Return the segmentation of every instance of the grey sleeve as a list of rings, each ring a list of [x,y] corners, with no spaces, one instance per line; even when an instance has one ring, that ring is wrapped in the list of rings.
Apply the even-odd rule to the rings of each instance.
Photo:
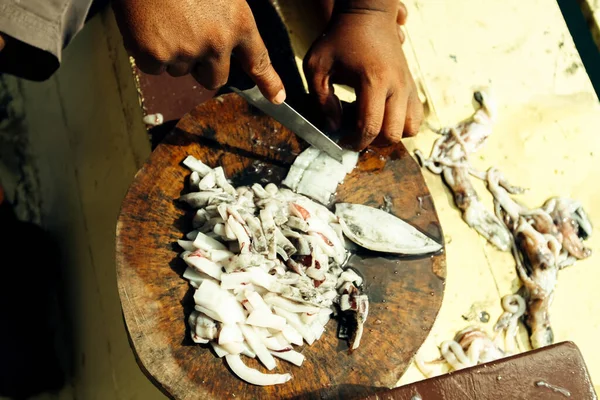
[[[69,42],[82,28],[85,22],[92,0],[0,0],[0,32],[5,34],[36,49],[49,53],[60,62],[62,50]]]

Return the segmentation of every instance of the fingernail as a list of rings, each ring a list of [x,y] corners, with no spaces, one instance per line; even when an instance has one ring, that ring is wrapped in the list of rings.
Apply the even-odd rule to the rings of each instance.
[[[279,91],[273,100],[274,103],[277,104],[281,104],[285,101],[286,97],[286,94],[284,89],[283,89]]]

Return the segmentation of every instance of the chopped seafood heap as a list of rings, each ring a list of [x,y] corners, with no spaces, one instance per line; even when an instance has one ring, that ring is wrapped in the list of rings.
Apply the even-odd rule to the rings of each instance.
[[[286,177],[282,183],[296,193],[302,194],[323,204],[328,205],[336,191],[338,185],[344,180],[345,176],[353,170],[358,162],[359,154],[356,152],[345,150],[342,159],[342,164],[327,154],[313,147],[309,147],[300,154],[295,160]]]
[[[512,196],[523,193],[524,189],[511,185],[499,170],[492,167],[485,174],[475,170],[469,164],[468,156],[481,148],[491,133],[496,114],[495,104],[488,90],[475,92],[476,111],[473,116],[454,127],[440,130],[442,135],[435,143],[429,159],[425,159],[420,151],[414,152],[422,165],[434,173],[443,175],[446,183],[454,194],[455,203],[462,212],[464,220],[482,236],[502,251],[512,251],[518,275],[523,284],[521,291],[526,303],[525,322],[530,332],[531,346],[537,348],[552,344],[554,339],[549,317],[549,308],[552,301],[559,270],[591,255],[591,251],[582,242],[592,234],[592,226],[581,204],[571,199],[557,197],[549,199],[542,207],[531,209],[514,200]],[[494,200],[494,213],[487,210],[481,202],[470,180],[470,176],[484,180]],[[515,323],[510,327],[511,331],[517,329]]]
[[[195,307],[188,320],[193,341],[197,343],[210,343],[218,357],[224,357],[232,371],[242,379],[256,385],[271,385],[285,383],[291,379],[291,374],[266,374],[246,366],[239,355],[257,359],[270,371],[276,367],[274,356],[301,367],[304,357],[294,346],[311,345],[321,337],[332,313],[338,313],[352,316],[353,325],[349,331],[344,331],[353,351],[359,346],[368,310],[368,297],[360,291],[364,280],[354,271],[343,267],[349,255],[341,227],[336,216],[325,207],[303,196],[273,184],[234,188],[227,180],[221,167],[213,169],[189,155],[183,162],[192,172],[190,176],[190,192],[180,198],[197,210],[193,220],[194,230],[177,243],[185,250],[181,256],[188,266],[183,276],[196,290],[194,295]]]

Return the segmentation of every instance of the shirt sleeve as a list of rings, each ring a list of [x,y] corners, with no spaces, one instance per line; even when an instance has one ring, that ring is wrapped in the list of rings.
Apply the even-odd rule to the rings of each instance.
[[[60,62],[63,49],[78,32],[83,28],[92,0],[0,0],[0,32],[26,45],[30,48],[27,54],[44,53],[39,55],[44,59],[55,58],[56,68]],[[35,62],[35,60],[28,59],[27,62]]]

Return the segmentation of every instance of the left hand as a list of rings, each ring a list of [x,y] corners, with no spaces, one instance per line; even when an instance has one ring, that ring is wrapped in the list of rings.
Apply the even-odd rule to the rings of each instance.
[[[374,141],[379,145],[398,143],[404,134],[411,136],[417,134],[423,118],[423,108],[418,96],[417,89],[408,67],[402,48],[403,37],[398,24],[403,24],[406,18],[406,8],[397,0],[345,0],[344,6],[334,8],[332,18],[324,35],[315,41],[304,60],[304,69],[310,91],[326,115],[331,129],[335,130],[341,126],[341,106],[333,88],[334,83],[347,85],[355,89],[357,96],[358,111],[357,122],[357,137],[350,139],[355,150],[363,150]]]

